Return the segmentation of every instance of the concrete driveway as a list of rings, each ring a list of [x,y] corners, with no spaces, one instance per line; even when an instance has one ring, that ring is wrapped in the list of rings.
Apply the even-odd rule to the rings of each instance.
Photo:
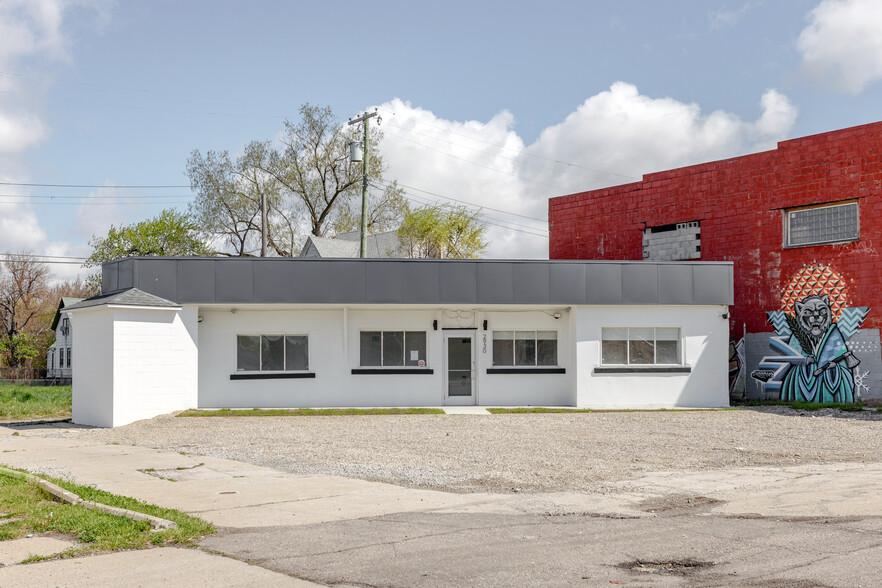
[[[19,585],[22,580],[60,586],[163,585],[191,580],[197,585],[296,585],[423,586],[536,586],[628,584],[638,586],[873,586],[882,573],[882,463],[659,472],[617,484],[614,492],[602,494],[454,494],[330,476],[302,476],[234,461],[134,447],[43,437],[40,429],[0,428],[0,464],[71,476],[81,483],[185,511],[213,522],[221,532],[201,540],[203,550],[161,549],[0,568],[0,586]]]

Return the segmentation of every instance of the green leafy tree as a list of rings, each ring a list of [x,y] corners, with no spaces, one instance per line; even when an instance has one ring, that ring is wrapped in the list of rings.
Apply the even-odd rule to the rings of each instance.
[[[12,377],[30,377],[33,366],[33,360],[39,356],[40,350],[37,338],[46,327],[38,321],[48,298],[48,283],[49,271],[48,266],[35,260],[30,253],[8,254],[0,264],[0,326],[3,330],[0,334],[0,362],[12,371]]]
[[[89,243],[93,250],[84,266],[91,267],[109,261],[130,256],[203,256],[212,254],[210,248],[200,239],[198,227],[188,214],[174,209],[165,209],[156,217],[129,225],[117,227],[112,226],[105,237],[93,236]]]
[[[485,238],[486,226],[479,219],[480,211],[470,209],[464,206],[434,205],[407,211],[402,224],[398,231],[405,257],[418,258],[478,258],[490,244]]]
[[[112,226],[105,237],[93,236],[89,243],[93,251],[84,264],[85,267],[94,267],[106,262],[130,256],[205,256],[215,254],[201,238],[199,229],[190,216],[186,213],[170,208],[163,211],[156,217],[128,225],[118,227]],[[87,278],[86,289],[100,289],[100,274],[94,274]]]
[[[266,201],[266,239],[268,251],[278,256],[293,256],[298,252],[306,233],[323,236],[360,227],[362,166],[349,163],[349,142],[361,139],[359,126],[340,125],[330,108],[303,104],[298,121],[286,121],[277,148],[269,141],[249,143],[239,157],[234,158],[226,151],[209,151],[204,155],[194,149],[187,163],[187,174],[196,197],[189,210],[211,242],[220,242],[228,255],[252,255],[259,251],[262,234],[261,199]],[[398,226],[404,210],[402,192],[394,183],[378,188],[385,167],[379,148],[383,134],[374,126],[370,132],[371,150],[368,173],[372,187],[370,201],[370,231],[375,232]]]

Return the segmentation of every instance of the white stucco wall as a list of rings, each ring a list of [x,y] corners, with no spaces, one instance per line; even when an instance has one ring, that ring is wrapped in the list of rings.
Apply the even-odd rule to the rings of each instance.
[[[113,426],[118,426],[178,410],[193,408],[197,405],[198,375],[198,336],[196,307],[185,307],[180,310],[148,308],[114,310],[114,368],[113,379],[114,395]]]
[[[465,307],[430,308],[413,306],[334,307],[270,306],[241,309],[200,307],[199,406],[204,408],[241,407],[404,406],[438,406],[445,403],[445,384],[444,329],[474,329],[476,370],[476,402],[485,405],[573,405],[575,401],[569,325],[565,318],[553,319],[554,312],[567,313],[563,308],[514,307],[503,311]],[[309,336],[309,371],[315,373],[315,379],[230,380],[230,375],[236,373],[236,335],[304,334]],[[352,369],[359,367],[359,333],[365,330],[411,330],[427,332],[427,367],[435,372],[428,375],[351,374]],[[486,374],[492,363],[492,332],[498,330],[526,329],[559,331],[559,365],[568,371],[564,374]],[[486,318],[489,330],[482,330]],[[432,330],[435,319],[439,330]]]
[[[73,386],[73,419],[75,423],[103,427],[114,427],[177,410],[196,407],[197,401],[198,332],[196,307],[177,309],[146,307],[99,307],[74,310],[70,314],[77,331],[77,354],[73,358],[74,381]]]
[[[727,306],[709,306],[595,306],[574,308],[570,318],[575,332],[578,372],[576,378],[577,405],[581,407],[612,408],[700,407],[728,407],[728,321],[721,316],[728,311]],[[691,373],[651,373],[603,374],[595,373],[595,368],[601,365],[601,330],[605,327],[676,327],[681,329],[681,341],[684,365],[691,368]]]
[[[728,405],[727,362],[728,324],[721,316],[728,309],[724,306],[688,306],[494,307],[357,306],[255,305],[244,308],[186,305],[179,309],[100,307],[76,310],[70,314],[76,326],[78,354],[74,359],[74,422],[102,426],[117,426],[189,407],[216,408],[362,406],[437,406],[445,404],[445,337],[456,330],[474,336],[475,364],[475,403],[488,406],[523,405],[596,407],[601,408],[714,407]],[[601,363],[601,329],[605,327],[679,327],[684,363],[691,373],[651,373],[604,374],[594,371]],[[288,379],[230,379],[236,373],[236,336],[265,334],[308,335],[310,372],[316,377]],[[425,331],[427,336],[427,366],[432,374],[352,374],[359,365],[359,332],[367,330]],[[492,366],[493,330],[553,330],[558,332],[558,365],[566,373],[512,374],[486,373]]]
[[[114,405],[113,390],[114,363],[113,358],[113,311],[104,307],[96,307],[68,313],[77,333],[78,351],[72,362],[73,381],[72,388],[72,419],[74,423],[103,427],[114,427],[113,416]]]

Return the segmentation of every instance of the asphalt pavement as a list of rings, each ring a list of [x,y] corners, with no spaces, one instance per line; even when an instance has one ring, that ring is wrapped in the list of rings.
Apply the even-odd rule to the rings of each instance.
[[[455,494],[331,476],[297,475],[236,461],[167,452],[142,447],[100,444],[78,440],[75,431],[65,438],[45,437],[46,425],[29,428],[0,427],[0,464],[70,477],[83,484],[184,511],[212,522],[220,532],[202,539],[199,549],[161,548],[30,564],[3,559],[4,542],[0,544],[0,587],[28,585],[75,586],[245,585],[432,586],[608,586],[615,583],[639,586],[878,586],[882,571],[882,463],[806,465],[783,468],[761,467],[697,472],[681,471],[658,472],[619,484],[614,492],[603,494]]]

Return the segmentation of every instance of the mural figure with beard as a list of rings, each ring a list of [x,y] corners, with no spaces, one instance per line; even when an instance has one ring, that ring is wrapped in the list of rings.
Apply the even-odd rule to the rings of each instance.
[[[828,266],[810,266],[795,276],[782,294],[782,310],[766,313],[776,332],[769,340],[770,345],[779,355],[764,357],[751,375],[754,380],[762,382],[767,392],[779,391],[781,400],[790,402],[799,401],[822,403],[854,403],[855,381],[853,371],[860,361],[849,348],[847,342],[860,328],[869,311],[869,307],[847,307],[848,289],[843,279]]]
[[[829,296],[807,296],[803,301],[795,303],[795,317],[787,315],[791,336],[787,346],[800,352],[805,358],[805,363],[791,365],[784,379],[781,391],[781,401],[804,401],[824,403],[854,403],[854,380],[852,371],[860,362],[848,348],[841,332],[836,323],[832,323]]]

